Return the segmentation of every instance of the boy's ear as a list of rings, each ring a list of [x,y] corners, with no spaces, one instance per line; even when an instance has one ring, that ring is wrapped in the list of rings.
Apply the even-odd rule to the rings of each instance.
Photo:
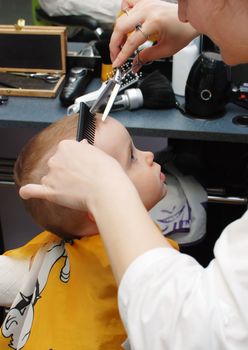
[[[93,213],[87,212],[87,216],[90,221],[94,223],[95,223],[95,220],[93,215],[91,214]]]

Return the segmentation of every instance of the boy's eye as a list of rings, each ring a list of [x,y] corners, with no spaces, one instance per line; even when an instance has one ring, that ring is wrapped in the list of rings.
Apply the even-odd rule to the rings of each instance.
[[[132,161],[136,160],[136,157],[135,157],[133,148],[131,146],[130,151],[130,157]]]

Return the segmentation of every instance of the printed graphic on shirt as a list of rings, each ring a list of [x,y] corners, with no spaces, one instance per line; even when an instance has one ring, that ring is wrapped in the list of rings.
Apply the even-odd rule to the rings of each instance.
[[[191,220],[192,218],[191,213],[191,209],[188,203],[188,201],[186,201],[182,206],[178,207],[174,206],[171,210],[166,209],[162,209],[161,212],[161,216],[162,217],[157,220],[161,226],[163,234],[167,234],[179,231],[182,232],[187,232],[190,230]]]
[[[62,258],[65,260],[64,264],[60,272],[59,278],[61,282],[67,283],[69,281],[70,273],[70,269],[69,260],[65,248],[65,242],[57,242],[51,244],[37,253],[27,278],[20,291],[14,301],[6,317],[2,326],[2,333],[4,337],[9,338],[9,347],[16,350],[22,349],[28,340],[31,330],[34,317],[34,308],[40,297],[42,292],[45,288],[51,269],[58,260]]]

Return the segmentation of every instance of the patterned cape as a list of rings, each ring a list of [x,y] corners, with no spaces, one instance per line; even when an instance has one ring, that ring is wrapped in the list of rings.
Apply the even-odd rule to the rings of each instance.
[[[96,235],[66,242],[45,230],[24,246],[14,250],[6,252],[5,254],[19,259],[30,257],[32,262],[30,270],[25,276],[22,286],[11,307],[2,326],[0,334],[0,349],[51,350],[105,350],[122,349],[121,345],[126,337],[119,315],[117,303],[117,287],[100,236]]]

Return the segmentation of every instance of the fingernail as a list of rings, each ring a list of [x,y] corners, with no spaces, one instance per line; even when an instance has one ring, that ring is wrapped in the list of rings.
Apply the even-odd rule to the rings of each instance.
[[[121,63],[120,65],[120,59],[118,58],[116,58],[112,64],[112,68],[115,68],[120,67]]]
[[[116,61],[116,59],[112,64],[112,68],[114,69],[117,68]]]
[[[29,199],[28,198],[25,193],[25,190],[26,186],[22,186],[19,190],[19,194],[21,198],[25,200],[25,199]]]

